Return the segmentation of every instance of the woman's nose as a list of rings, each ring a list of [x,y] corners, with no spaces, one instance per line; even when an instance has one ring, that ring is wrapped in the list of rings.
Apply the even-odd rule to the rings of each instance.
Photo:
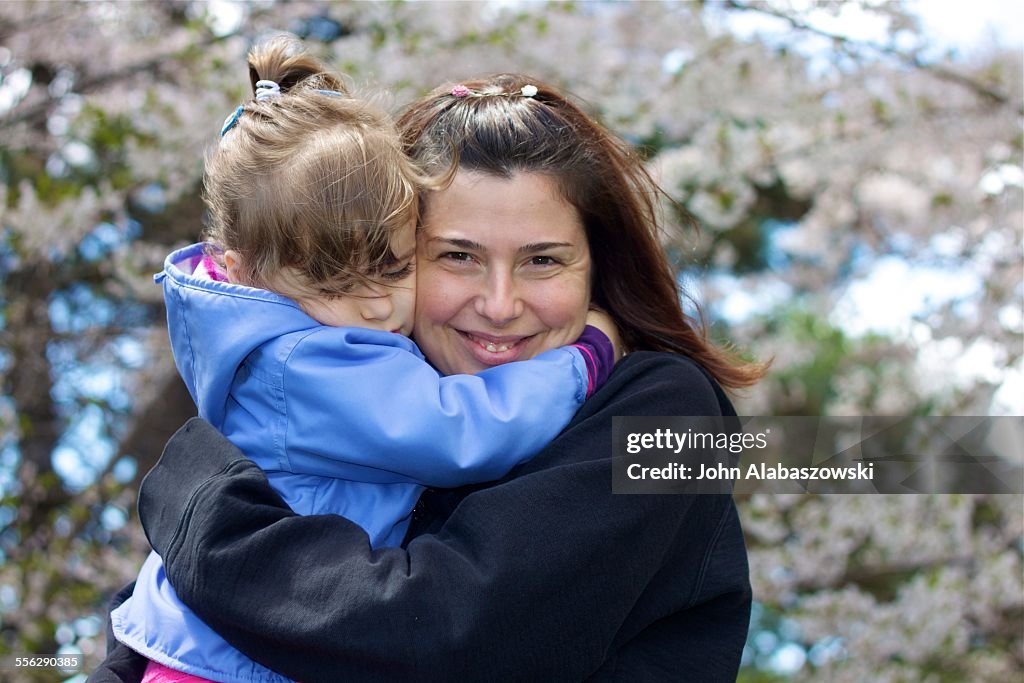
[[[504,274],[493,274],[488,280],[486,288],[476,300],[476,310],[478,314],[487,319],[496,326],[500,326],[518,317],[522,312],[522,302],[517,292],[514,280],[511,276]]]
[[[394,309],[391,297],[391,295],[384,295],[360,298],[360,314],[364,320],[373,321],[383,321],[388,319],[392,314]]]

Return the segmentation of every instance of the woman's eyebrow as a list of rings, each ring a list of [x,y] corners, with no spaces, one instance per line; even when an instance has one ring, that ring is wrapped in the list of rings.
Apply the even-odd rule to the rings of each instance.
[[[459,238],[435,237],[429,237],[427,242],[439,242],[447,244],[460,249],[479,251],[483,251],[484,249],[483,245],[471,240]]]
[[[517,249],[517,253],[523,254],[549,250],[564,247],[574,247],[574,243],[558,242],[540,242],[536,243],[526,244],[521,246]]]
[[[430,237],[427,242],[440,242],[461,249],[475,251],[486,251],[485,247],[481,244],[475,241],[461,238],[445,237]],[[515,250],[520,254],[531,253],[565,247],[574,247],[574,243],[562,242],[539,242],[522,245]]]

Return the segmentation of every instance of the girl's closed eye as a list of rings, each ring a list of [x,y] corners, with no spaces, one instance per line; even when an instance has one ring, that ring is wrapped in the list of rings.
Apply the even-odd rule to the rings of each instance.
[[[402,268],[382,273],[380,277],[385,281],[393,282],[404,279],[413,273],[415,268],[415,265],[413,261],[408,261]]]

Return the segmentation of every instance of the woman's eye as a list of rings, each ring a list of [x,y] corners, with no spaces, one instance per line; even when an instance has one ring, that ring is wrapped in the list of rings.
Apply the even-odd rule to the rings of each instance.
[[[530,260],[530,265],[543,266],[556,265],[560,262],[553,257],[549,256],[533,256]]]
[[[472,260],[472,256],[465,252],[447,252],[442,255],[443,259],[458,261],[468,261]]]

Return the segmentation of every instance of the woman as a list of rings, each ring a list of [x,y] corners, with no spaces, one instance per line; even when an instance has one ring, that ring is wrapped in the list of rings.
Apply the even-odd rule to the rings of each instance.
[[[611,417],[626,415],[735,415],[720,386],[745,387],[760,377],[761,367],[737,365],[682,313],[673,275],[660,249],[653,203],[657,191],[635,156],[558,92],[528,77],[505,75],[440,89],[411,107],[399,122],[409,153],[426,166],[442,171],[457,159],[458,169],[450,186],[425,198],[417,255],[416,342],[441,373],[476,372],[492,365],[527,358],[577,338],[591,302],[610,312],[630,353],[563,432],[541,453],[497,483],[423,494],[403,548],[371,550],[361,529],[341,517],[297,517],[272,492],[261,472],[205,423],[191,420],[172,440],[140,492],[140,516],[179,596],[228,641],[260,663],[305,683],[338,680],[733,680],[746,634],[750,603],[746,556],[736,511],[729,496],[611,495]],[[117,649],[93,681],[136,681],[131,654]]]

